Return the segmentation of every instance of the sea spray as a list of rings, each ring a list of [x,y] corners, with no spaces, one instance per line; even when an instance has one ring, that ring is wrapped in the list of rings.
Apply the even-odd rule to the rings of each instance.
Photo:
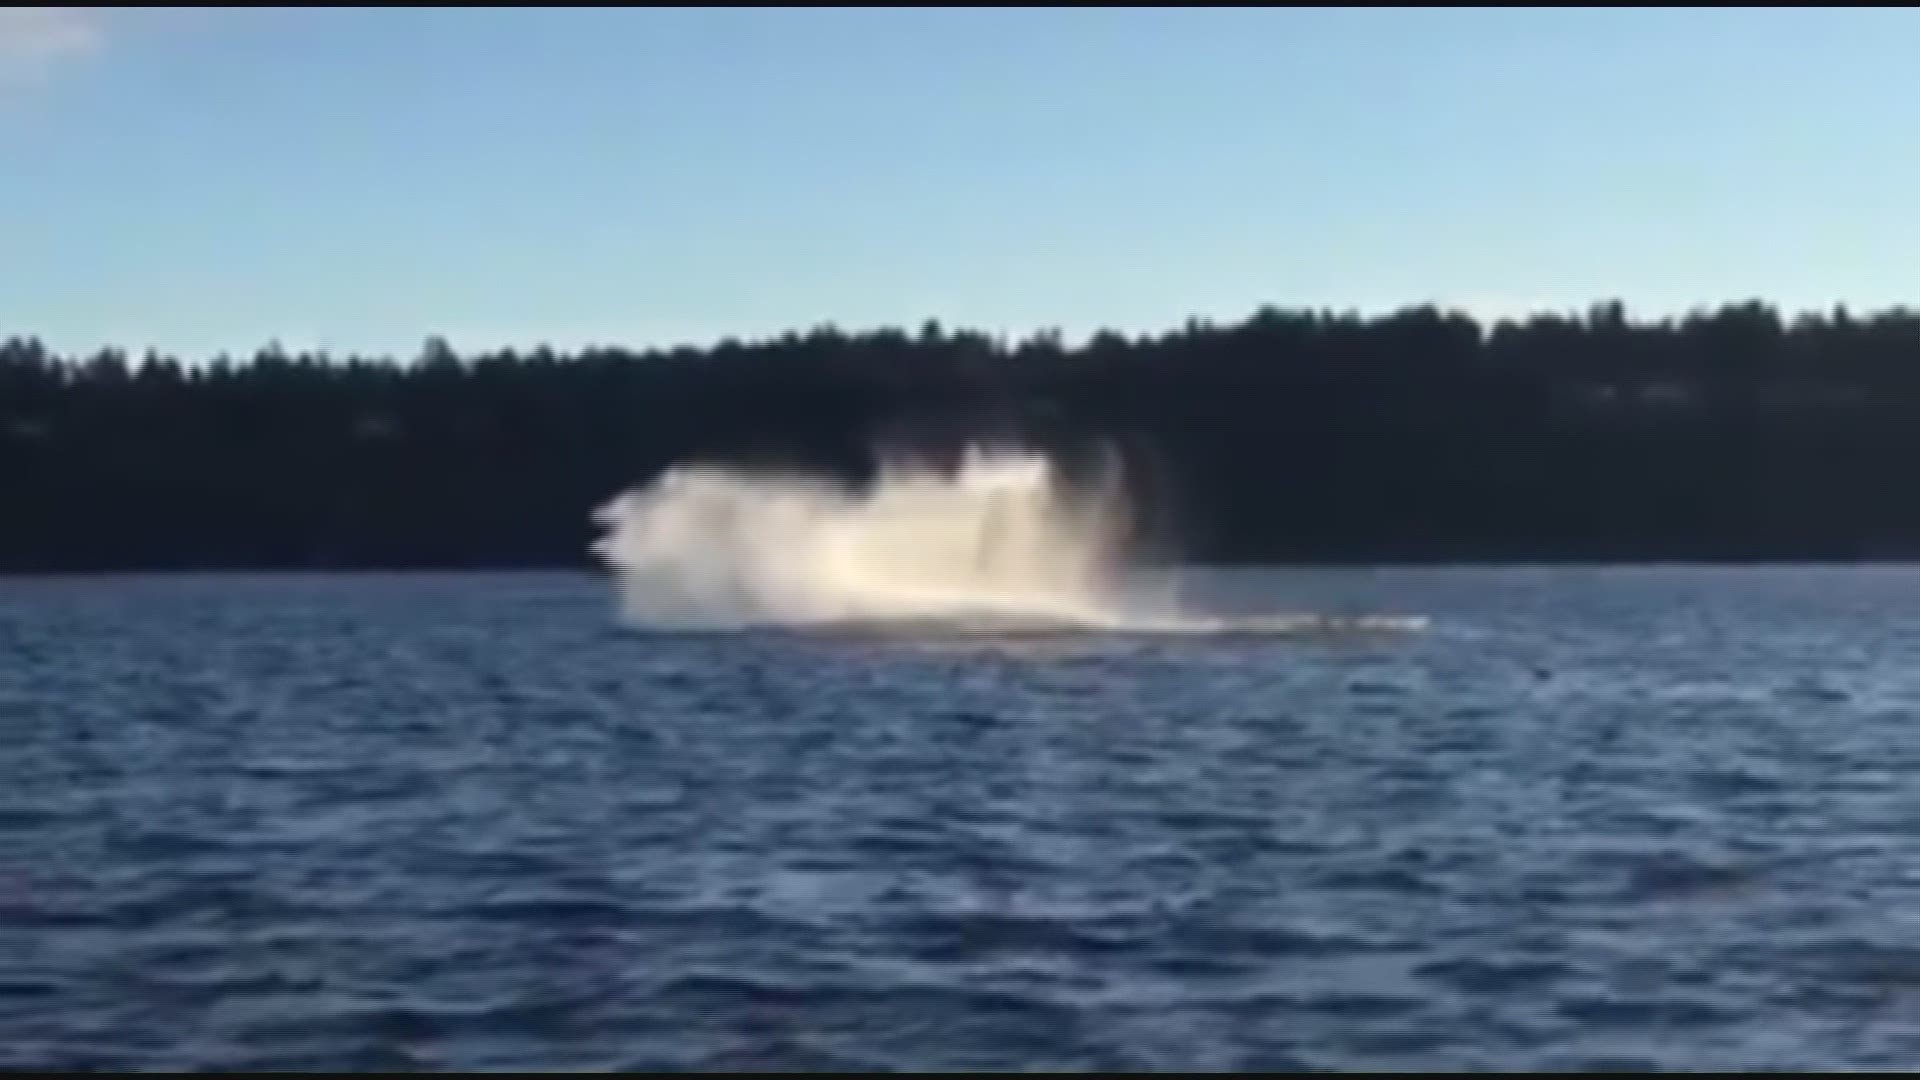
[[[1046,456],[969,447],[956,469],[942,470],[916,462],[888,463],[867,491],[849,492],[810,478],[692,464],[667,470],[645,489],[624,493],[595,513],[605,531],[593,550],[616,574],[626,618],[645,626],[711,628],[839,623],[930,623],[1099,627],[1124,623],[1115,580],[1123,561],[1124,506],[1115,484],[1069,486]]]
[[[1223,619],[1182,612],[1171,577],[1150,593],[1126,576],[1128,508],[1116,467],[1070,485],[1047,457],[1034,453],[972,447],[952,470],[911,461],[887,463],[867,488],[853,492],[814,478],[698,464],[670,467],[645,488],[623,493],[594,512],[603,532],[592,549],[614,574],[625,619],[639,628],[698,630],[849,625],[947,630],[1079,630],[1169,633],[1273,633],[1320,630],[1417,630],[1425,621],[1379,617],[1335,619],[1298,615],[1253,619]]]

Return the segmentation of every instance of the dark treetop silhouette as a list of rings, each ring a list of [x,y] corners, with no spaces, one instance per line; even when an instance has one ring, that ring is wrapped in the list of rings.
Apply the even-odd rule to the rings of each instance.
[[[0,570],[556,566],[585,564],[595,506],[675,462],[698,459],[817,467],[857,484],[883,451],[949,453],[973,436],[1004,436],[1067,450],[1106,443],[1127,453],[1152,551],[1191,561],[1705,560],[1877,558],[1920,553],[1920,496],[1909,479],[1920,458],[1920,313],[1800,315],[1789,325],[1768,305],[1747,302],[1657,323],[1629,322],[1619,305],[1486,327],[1463,315],[1419,307],[1376,318],[1264,309],[1237,326],[1203,325],[1134,340],[1109,331],[1072,350],[1047,333],[1011,345],[973,332],[827,330],[668,352],[495,353],[461,359],[436,339],[414,363],[291,357],[271,347],[248,361],[186,365],[162,356],[57,359],[31,338],[0,345]]]

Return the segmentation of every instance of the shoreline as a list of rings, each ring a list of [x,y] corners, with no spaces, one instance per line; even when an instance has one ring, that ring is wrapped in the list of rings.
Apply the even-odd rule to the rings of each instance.
[[[1439,571],[1771,570],[1920,569],[1920,555],[1906,557],[1823,558],[1819,557],[1633,558],[1524,557],[1498,558],[1293,560],[1138,564],[1128,568],[1132,573],[1205,573]],[[266,578],[543,576],[612,577],[612,570],[580,563],[504,563],[466,566],[398,564],[308,566],[288,564],[173,567],[124,566],[91,568],[0,569],[0,582],[127,578],[160,579],[261,577]]]

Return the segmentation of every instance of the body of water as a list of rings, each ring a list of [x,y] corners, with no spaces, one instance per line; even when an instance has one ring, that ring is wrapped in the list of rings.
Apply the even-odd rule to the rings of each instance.
[[[754,632],[647,634],[620,627],[606,582],[575,575],[355,575],[0,581],[0,1067],[15,1069],[1378,1069],[1913,1069],[1920,1056],[1920,569],[1645,569],[1242,571],[1197,576],[1192,587],[1216,611],[1425,615],[1422,633],[964,636]]]

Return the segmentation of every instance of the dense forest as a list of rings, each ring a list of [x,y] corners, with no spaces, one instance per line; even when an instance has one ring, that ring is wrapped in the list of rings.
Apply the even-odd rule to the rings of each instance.
[[[121,355],[56,357],[30,337],[0,344],[0,570],[584,566],[595,506],[673,463],[695,459],[812,467],[860,484],[882,453],[949,454],[968,440],[991,435],[1062,449],[1108,445],[1124,450],[1152,550],[1194,561],[1709,560],[1901,558],[1920,553],[1920,494],[1909,471],[1920,463],[1920,312],[1782,314],[1755,301],[1656,322],[1630,321],[1619,304],[1490,325],[1426,306],[1375,317],[1266,308],[1235,325],[1199,324],[1140,338],[1106,332],[1072,348],[1047,332],[1017,341],[943,329],[809,332],[666,351],[501,352],[459,357],[437,338],[408,360],[335,359],[265,349],[245,361]]]

